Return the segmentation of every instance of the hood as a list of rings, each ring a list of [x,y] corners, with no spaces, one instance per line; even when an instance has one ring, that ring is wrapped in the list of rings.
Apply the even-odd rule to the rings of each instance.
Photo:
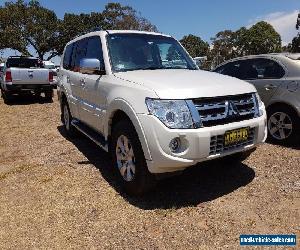
[[[202,97],[209,97],[243,94],[245,93],[256,92],[255,87],[251,84],[236,78],[231,77],[212,72],[200,70],[169,69],[165,70],[143,70],[131,71],[115,73],[115,76],[129,82],[141,85],[153,90],[161,99],[186,99]]]

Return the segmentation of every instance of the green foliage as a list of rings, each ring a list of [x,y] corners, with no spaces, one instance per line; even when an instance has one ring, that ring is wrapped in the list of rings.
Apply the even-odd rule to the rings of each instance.
[[[227,60],[240,56],[269,53],[281,52],[281,37],[274,29],[271,25],[263,21],[257,23],[248,29],[244,27],[242,27],[236,31],[226,30],[220,32],[216,34],[216,36],[211,39],[213,47],[208,55],[208,62],[206,66],[208,69],[217,65]]]
[[[86,33],[96,28],[109,29],[131,29],[153,31],[157,31],[157,28],[144,18],[135,10],[129,6],[123,6],[118,3],[108,3],[103,12],[94,12],[87,14],[76,14],[65,13],[63,20],[58,19],[54,11],[42,7],[38,1],[32,0],[27,3],[23,0],[18,0],[15,2],[6,2],[0,9],[0,50],[7,48],[13,49],[18,51],[24,55],[30,55],[29,50],[30,47],[34,49],[40,59],[50,60],[54,56],[62,54],[65,44],[75,37],[81,34]],[[44,58],[46,54],[49,54],[48,58]]]
[[[208,55],[208,61],[211,62],[213,61],[216,65],[226,60],[236,57],[237,53],[235,45],[236,34],[237,33],[230,30],[223,30],[225,31],[218,32],[215,37],[211,39],[212,41],[213,47]]]
[[[38,1],[30,1],[26,4],[23,0],[19,0],[15,3],[11,2],[6,2],[5,5],[0,8],[0,49],[10,48],[18,51],[24,55],[30,55],[28,48],[31,47],[35,50],[39,58],[43,59],[44,55],[48,52],[55,53],[55,44],[57,44],[59,20],[54,12],[41,6]]]
[[[294,37],[291,44],[290,45],[290,52],[297,53],[299,53],[300,51],[300,34],[297,35],[299,36]]]
[[[130,6],[123,6],[119,3],[108,3],[105,7],[104,11],[102,13],[104,19],[104,23],[105,29],[129,30],[140,30],[153,31],[157,31],[157,30],[156,26],[152,25],[148,20],[140,16],[140,14]]]
[[[207,42],[204,42],[201,38],[191,34],[187,35],[189,36],[184,36],[180,41],[181,43],[189,53],[192,57],[206,56],[209,50],[209,46]]]
[[[281,38],[280,36],[271,25],[266,22],[262,21],[257,23],[240,35],[240,38],[237,38],[242,40],[243,47],[242,51],[245,55],[256,54],[261,54],[277,52],[281,52]]]

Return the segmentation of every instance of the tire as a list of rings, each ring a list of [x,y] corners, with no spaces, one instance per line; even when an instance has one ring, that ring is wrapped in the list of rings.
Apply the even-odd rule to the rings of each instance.
[[[50,91],[45,91],[45,97],[46,101],[51,102],[52,102],[53,94],[54,96],[54,91],[52,90],[48,90]]]
[[[300,119],[296,113],[291,109],[287,107],[283,106],[278,106],[273,108],[268,111],[268,118],[267,122],[268,132],[268,140],[275,143],[280,144],[291,144],[296,142],[300,140],[300,134],[299,136],[300,128]]]
[[[64,128],[65,131],[68,137],[72,138],[76,137],[77,131],[75,127],[71,124],[72,119],[73,119],[68,105],[67,101],[63,101],[61,110],[62,114],[61,115]]]
[[[6,91],[2,89],[1,90],[1,95],[3,99],[5,104],[10,104],[10,103],[13,99],[13,95],[7,91]]]
[[[138,136],[131,122],[127,120],[122,120],[113,127],[111,142],[110,152],[112,157],[113,165],[118,171],[118,175],[121,183],[126,193],[130,195],[139,196],[147,192],[155,187],[156,181],[155,176],[149,172],[144,155],[141,144],[139,140]]]

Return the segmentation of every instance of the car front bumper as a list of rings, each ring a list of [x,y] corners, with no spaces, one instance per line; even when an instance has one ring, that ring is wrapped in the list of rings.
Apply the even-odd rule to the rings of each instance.
[[[264,142],[267,136],[266,121],[266,114],[264,110],[263,116],[249,120],[211,127],[207,127],[195,129],[168,129],[162,122],[152,115],[142,114],[139,115],[139,119],[143,127],[146,143],[151,153],[151,160],[147,160],[148,168],[151,173],[162,173],[182,170],[199,162],[205,161],[252,149],[262,142]],[[216,138],[222,138],[226,131],[242,128],[249,127],[253,132],[253,141],[249,141],[248,144],[225,150],[218,152],[211,150],[213,141]],[[170,143],[173,138],[180,138],[183,149],[173,153],[170,148]]]

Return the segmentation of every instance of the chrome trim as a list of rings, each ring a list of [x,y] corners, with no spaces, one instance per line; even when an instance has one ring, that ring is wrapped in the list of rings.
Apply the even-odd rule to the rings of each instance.
[[[197,109],[192,100],[186,100],[186,103],[191,113],[192,118],[194,123],[194,128],[199,128],[203,126],[201,120],[199,113]]]
[[[216,97],[219,101],[214,102],[214,98],[211,98],[206,104],[205,99],[201,101],[204,103],[197,103],[197,100],[191,102],[193,103],[196,102],[194,105],[189,104],[189,106],[193,106],[197,110],[200,117],[200,121],[201,121],[203,126],[203,122],[215,121],[222,120],[227,118],[242,117],[248,115],[253,115],[253,119],[254,118],[259,116],[259,109],[255,93],[250,94],[245,94],[246,96],[241,95],[239,100],[236,96],[232,96]],[[245,105],[254,105],[251,107],[241,107]],[[191,112],[194,111],[192,108],[190,108]],[[200,98],[199,102],[202,100]],[[221,97],[221,102],[220,100]]]
[[[252,98],[254,101],[254,105],[255,113],[254,117],[259,117],[259,108],[258,99],[256,98],[256,94],[254,93],[252,94]]]

